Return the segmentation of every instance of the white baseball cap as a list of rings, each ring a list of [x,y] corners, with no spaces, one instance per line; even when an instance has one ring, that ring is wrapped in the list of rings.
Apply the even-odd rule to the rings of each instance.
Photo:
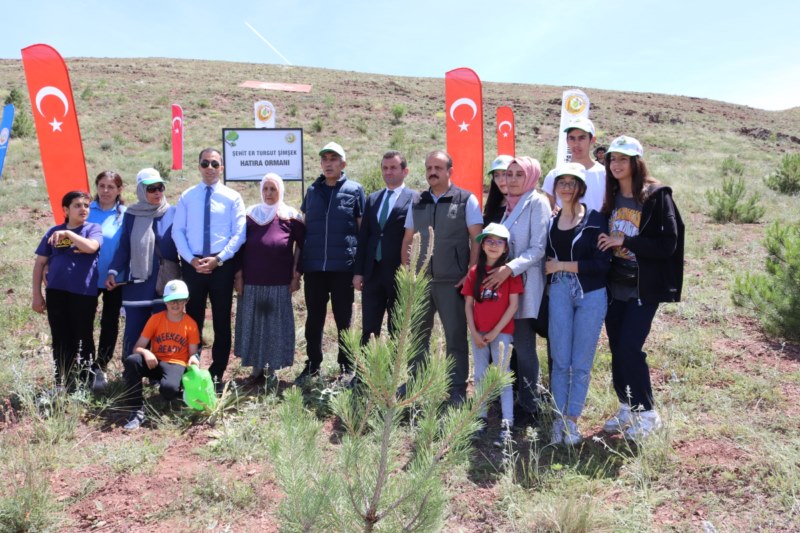
[[[189,298],[189,291],[186,283],[181,280],[177,279],[168,282],[165,286],[163,294],[163,299],[164,303],[176,300],[187,299]]]
[[[506,170],[514,158],[509,155],[498,155],[496,159],[492,163],[489,171],[487,173],[491,175],[493,171],[500,170]]]
[[[164,181],[157,170],[153,168],[145,168],[140,170],[136,177],[137,185],[140,183],[146,185],[151,185],[157,183],[163,183]]]
[[[346,155],[344,150],[341,145],[335,142],[329,142],[320,150],[319,155],[321,156],[327,152],[332,152],[337,154],[342,157],[342,161],[346,161]]]
[[[592,136],[595,136],[595,128],[592,121],[590,119],[583,117],[578,117],[571,120],[564,129],[563,131],[567,132],[572,129],[579,129],[588,133]]]
[[[586,181],[585,172],[586,168],[582,164],[575,162],[571,162],[560,165],[556,168],[554,178],[566,175],[573,176],[581,180],[585,185]]]
[[[507,242],[510,238],[510,234],[508,229],[504,225],[496,223],[489,223],[484,229],[481,234],[476,237],[476,241],[479,243],[487,236],[491,235],[499,237],[505,239]]]
[[[643,157],[643,148],[640,142],[635,138],[627,136],[620,136],[613,140],[606,152],[607,154],[615,152],[630,156],[636,156]]]

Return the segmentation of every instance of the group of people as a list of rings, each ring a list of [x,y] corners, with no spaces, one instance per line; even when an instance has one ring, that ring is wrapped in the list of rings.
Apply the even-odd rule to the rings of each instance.
[[[342,333],[351,327],[355,289],[362,293],[362,343],[379,334],[386,316],[389,334],[394,333],[395,272],[410,261],[410,243],[418,232],[423,252],[434,238],[432,257],[426,257],[430,286],[416,363],[426,358],[435,313],[443,325],[447,354],[452,360],[450,401],[456,405],[466,399],[472,345],[476,383],[490,363],[515,370],[517,397],[510,388],[501,394],[502,426],[498,442],[510,438],[512,426],[529,423],[538,413],[542,397],[535,335],[547,335],[550,382],[554,410],[553,443],[577,443],[582,438],[576,423],[584,407],[597,340],[604,320],[612,355],[612,377],[621,407],[604,427],[635,439],[645,437],[661,424],[653,402],[644,344],[659,302],[679,301],[682,281],[683,225],[668,188],[649,176],[640,143],[631,137],[618,137],[607,149],[602,164],[591,159],[595,130],[589,119],[577,119],[565,130],[572,161],[551,171],[537,189],[542,172],[538,160],[524,156],[499,156],[492,165],[490,191],[482,214],[476,196],[453,184],[454,163],[446,151],[433,151],[424,159],[428,189],[417,193],[406,186],[407,161],[399,151],[385,152],[380,163],[385,187],[369,195],[347,175],[345,149],[331,141],[319,153],[322,173],[308,188],[298,211],[286,204],[282,177],[268,173],[260,183],[261,201],[246,210],[240,194],[219,182],[224,165],[219,151],[208,147],[198,156],[202,182],[184,192],[175,207],[164,199],[165,182],[153,168],[137,174],[137,203],[126,207],[121,196],[123,181],[116,172],[102,172],[96,179],[97,197],[76,190],[64,196],[65,223],[50,229],[37,247],[33,279],[33,310],[49,314],[57,382],[67,386],[84,379],[97,391],[107,386],[105,370],[116,346],[120,308],[126,309],[123,349],[130,413],[126,426],[131,429],[143,423],[141,380],[145,375],[159,382],[165,398],[178,395],[183,368],[197,362],[208,299],[211,303],[214,336],[210,372],[221,391],[231,349],[252,372],[250,380],[258,386],[295,361],[295,326],[291,295],[303,285],[306,311],[305,334],[307,359],[298,383],[320,374],[323,334],[329,300],[339,337],[338,363],[343,377],[354,373],[342,341]],[[96,353],[92,326],[99,294],[103,299],[100,339]],[[231,311],[234,291],[238,294],[235,340],[232,344]]]

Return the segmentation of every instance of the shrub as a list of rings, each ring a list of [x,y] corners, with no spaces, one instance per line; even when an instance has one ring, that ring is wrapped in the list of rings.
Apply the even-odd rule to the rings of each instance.
[[[295,104],[291,104],[288,109],[288,115],[292,117],[296,117],[298,110],[298,106]]]
[[[722,176],[743,176],[744,172],[744,165],[740,162],[733,156],[729,156],[722,161],[720,171]]]
[[[404,115],[406,111],[405,106],[401,104],[397,104],[392,107],[392,113],[393,117],[392,124],[400,124],[401,120]]]
[[[17,107],[15,113],[11,134],[12,138],[24,138],[33,136],[35,131],[34,122],[30,114],[25,111],[24,109]]]
[[[14,104],[15,108],[17,109],[21,108],[23,104],[25,99],[23,93],[14,86],[10,91],[4,102],[4,105],[10,104]]]
[[[555,166],[556,157],[556,153],[550,146],[546,146],[542,152],[539,160],[541,167],[542,173],[542,177],[546,176]]]
[[[321,119],[320,118],[316,118],[312,123],[312,130],[317,133],[321,132],[323,128],[323,123]]]
[[[369,169],[367,172],[359,174],[358,179],[359,183],[363,186],[366,195],[379,190],[385,186],[385,184],[381,170],[377,165],[370,165]]]
[[[166,163],[160,160],[159,160],[154,164],[153,168],[158,171],[161,177],[165,179],[169,177],[171,171],[171,167]]]
[[[786,225],[776,222],[767,229],[764,245],[767,251],[764,273],[746,273],[735,278],[732,299],[736,305],[751,309],[757,314],[766,333],[795,341],[800,340],[800,224]]]
[[[706,191],[706,198],[711,209],[709,215],[715,222],[722,223],[732,222],[737,223],[755,223],[762,217],[765,211],[760,204],[760,195],[753,193],[749,198],[745,198],[746,194],[746,189],[743,178],[734,179],[725,177],[723,180],[721,189],[714,189]]]
[[[780,193],[790,195],[794,195],[800,192],[800,153],[787,154],[783,157],[777,171],[766,177],[764,181],[767,187]]]

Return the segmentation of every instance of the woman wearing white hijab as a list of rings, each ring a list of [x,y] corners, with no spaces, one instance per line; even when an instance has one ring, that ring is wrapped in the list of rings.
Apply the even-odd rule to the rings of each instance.
[[[305,233],[305,226],[298,211],[284,203],[284,186],[282,177],[270,172],[262,179],[260,187],[262,202],[247,209],[247,233],[246,240],[240,251],[240,267],[235,276],[235,286],[238,296],[234,354],[241,358],[241,366],[251,366],[253,386],[265,383],[265,372],[271,377],[275,370],[290,366],[294,363],[295,331],[291,294],[300,288],[299,257]]]

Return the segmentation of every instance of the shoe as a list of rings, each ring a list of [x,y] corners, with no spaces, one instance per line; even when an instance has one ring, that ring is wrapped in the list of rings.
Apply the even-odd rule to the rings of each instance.
[[[139,428],[143,423],[145,419],[144,409],[139,409],[131,412],[123,428],[124,430],[129,431],[135,430]]]
[[[512,441],[513,437],[511,430],[511,426],[509,421],[504,418],[501,422],[501,430],[498,435],[497,439],[493,443],[495,447],[504,448]]]
[[[650,411],[634,412],[632,413],[630,426],[624,431],[624,438],[637,442],[645,439],[662,426],[661,418],[655,410],[648,410]]]
[[[488,419],[485,417],[480,417],[481,426],[472,436],[472,441],[477,441],[481,440],[486,437],[488,423]]]
[[[617,413],[605,422],[603,426],[603,431],[610,433],[616,433],[625,430],[631,423],[631,410],[629,405],[625,404],[621,404]]]
[[[537,427],[539,423],[538,418],[536,413],[532,413],[518,407],[514,409],[514,418],[513,427],[519,429],[523,429],[529,426]]]
[[[583,439],[581,434],[578,428],[576,423],[570,419],[566,419],[564,423],[563,430],[563,443],[569,445],[575,445],[580,443]]]
[[[294,382],[295,385],[301,386],[305,384],[307,380],[311,379],[319,375],[319,368],[312,369],[307,363],[303,370],[297,377]]]
[[[558,445],[563,443],[564,439],[564,424],[563,419],[559,417],[558,419],[553,422],[551,442],[549,443],[552,445]]]
[[[96,394],[105,391],[108,386],[107,376],[103,370],[98,367],[92,368],[93,378],[91,387],[91,391]]]

